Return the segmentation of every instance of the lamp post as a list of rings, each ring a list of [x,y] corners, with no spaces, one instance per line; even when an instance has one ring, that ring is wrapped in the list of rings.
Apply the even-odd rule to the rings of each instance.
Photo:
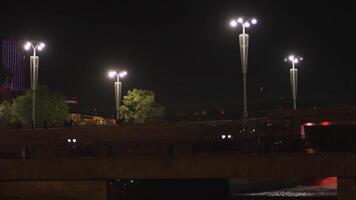
[[[248,52],[249,36],[246,32],[246,28],[249,28],[253,23],[253,25],[257,24],[257,19],[253,18],[246,20],[240,17],[241,18],[236,19],[230,21],[230,26],[232,27],[236,27],[240,24],[242,28],[242,34],[239,35],[239,43],[240,47],[241,63],[242,67],[243,83],[243,119],[247,119],[248,117],[247,104],[247,92],[246,79],[248,63]]]
[[[120,78],[124,77],[128,74],[127,73],[126,71],[119,72],[115,71],[109,71],[108,75],[110,79],[111,78],[114,78],[116,75],[116,82],[114,84],[115,93],[116,111],[116,119],[118,123],[120,119],[119,109],[120,107],[121,97],[121,87],[122,83],[120,82]]]
[[[26,50],[30,50],[32,46],[33,52],[33,56],[30,56],[30,77],[32,93],[32,128],[36,127],[35,126],[35,100],[37,85],[38,76],[39,64],[39,58],[40,57],[36,56],[36,50],[41,51],[45,48],[45,44],[42,42],[36,43],[34,44],[30,42],[26,42],[25,46],[24,44],[24,49]]]
[[[297,93],[298,75],[298,70],[299,69],[295,68],[298,63],[303,60],[303,58],[299,56],[298,56],[291,55],[287,57],[289,58],[285,58],[285,62],[291,62],[292,66],[292,67],[290,70],[290,75],[291,87],[293,103],[293,109],[296,110],[296,103]]]

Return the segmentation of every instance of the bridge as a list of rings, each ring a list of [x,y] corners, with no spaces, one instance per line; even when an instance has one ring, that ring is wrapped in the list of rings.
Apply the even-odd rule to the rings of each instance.
[[[56,192],[62,195],[73,198],[75,197],[83,199],[106,199],[107,191],[107,180],[120,178],[135,179],[217,179],[244,178],[292,178],[324,177],[335,176],[339,177],[338,184],[339,199],[352,199],[356,192],[355,188],[356,166],[356,155],[352,154],[322,154],[318,155],[286,154],[278,155],[208,155],[177,157],[150,157],[144,156],[117,158],[88,158],[46,159],[21,159],[0,160],[0,167],[1,181],[0,193],[12,195],[20,190],[24,193],[31,188],[31,192],[45,191],[53,196]]]
[[[338,177],[338,200],[351,199],[356,195],[356,156],[352,153],[328,152],[312,154],[307,154],[303,148],[280,148],[280,144],[271,139],[273,148],[244,148],[249,146],[260,147],[263,143],[258,143],[259,139],[265,140],[268,135],[264,134],[266,122],[274,124],[289,124],[272,130],[285,133],[272,138],[292,146],[286,141],[292,141],[302,145],[304,138],[300,137],[302,128],[307,122],[316,124],[328,120],[331,124],[343,121],[353,121],[353,113],[348,110],[342,112],[338,111],[327,113],[312,111],[308,114],[296,113],[281,115],[271,115],[267,118],[257,118],[248,122],[247,128],[256,132],[241,133],[241,130],[246,129],[246,125],[240,121],[218,121],[163,123],[125,125],[120,127],[100,127],[41,129],[27,130],[1,130],[0,138],[0,194],[9,197],[32,197],[36,199],[44,198],[59,199],[107,199],[109,179],[217,179],[227,181],[232,178],[264,178],[268,177],[283,178],[294,178],[325,177],[334,176]],[[229,140],[221,138],[222,134],[234,136]],[[249,144],[239,148],[235,148],[245,143]]]

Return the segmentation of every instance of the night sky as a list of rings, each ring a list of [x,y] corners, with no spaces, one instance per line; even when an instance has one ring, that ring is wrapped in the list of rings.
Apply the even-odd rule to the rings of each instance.
[[[40,62],[39,83],[48,85],[50,89],[57,90],[67,96],[77,96],[82,107],[94,107],[106,110],[114,111],[113,80],[106,78],[107,71],[114,68],[127,70],[129,75],[123,79],[123,92],[133,88],[154,90],[159,101],[171,113],[182,111],[189,112],[205,109],[210,110],[221,108],[240,111],[242,107],[242,90],[241,67],[237,39],[241,29],[232,29],[229,25],[230,19],[240,16],[253,16],[259,19],[259,23],[247,30],[251,38],[250,43],[248,77],[248,96],[251,102],[249,106],[249,110],[273,109],[281,97],[290,98],[289,65],[282,60],[290,53],[301,54],[305,60],[299,68],[299,97],[304,104],[333,104],[339,101],[350,102],[356,97],[356,67],[354,63],[356,48],[356,33],[354,25],[356,7],[346,1],[332,1],[318,5],[312,1],[286,1],[282,4],[275,1],[128,1],[69,1],[60,0],[43,1],[1,1],[1,35],[6,36],[14,36],[26,39],[43,40],[47,45],[46,50],[40,53]]]

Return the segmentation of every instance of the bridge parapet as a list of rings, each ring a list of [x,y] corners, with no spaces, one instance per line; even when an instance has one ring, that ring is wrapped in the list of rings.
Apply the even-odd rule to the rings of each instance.
[[[39,159],[17,160],[0,160],[0,180],[82,180],[84,179],[97,180],[120,178],[146,178],[151,179],[174,178],[235,178],[290,177],[300,178],[311,177],[323,177],[334,176],[356,178],[356,155],[350,154],[324,154],[322,155],[280,154],[278,155],[218,155],[170,157],[168,156],[140,156],[117,158],[82,158],[60,159]]]

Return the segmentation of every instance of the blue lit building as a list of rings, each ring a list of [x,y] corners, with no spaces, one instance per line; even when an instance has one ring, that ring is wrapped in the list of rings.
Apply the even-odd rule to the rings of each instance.
[[[28,85],[29,69],[27,69],[25,53],[23,49],[23,41],[12,38],[6,38],[1,41],[1,63],[4,68],[9,72],[9,76],[0,86],[0,88],[13,91],[23,91],[27,89]]]

